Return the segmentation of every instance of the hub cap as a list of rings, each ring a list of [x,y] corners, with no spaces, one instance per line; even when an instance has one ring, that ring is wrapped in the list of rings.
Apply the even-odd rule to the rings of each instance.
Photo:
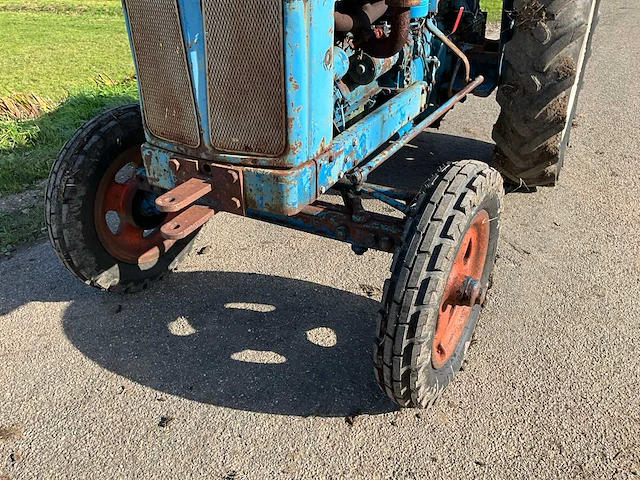
[[[448,276],[440,307],[433,341],[432,356],[432,363],[435,369],[441,368],[449,359],[453,353],[463,333],[474,305],[484,300],[485,290],[480,284],[488,250],[490,229],[490,220],[487,212],[483,210],[476,214],[464,235]]]
[[[128,263],[139,264],[155,260],[168,248],[159,228],[164,222],[167,216],[158,212],[155,208],[155,195],[140,189],[136,172],[142,163],[139,146],[134,146],[120,154],[108,168],[99,184],[94,205],[94,222],[98,238],[108,253],[118,260]]]

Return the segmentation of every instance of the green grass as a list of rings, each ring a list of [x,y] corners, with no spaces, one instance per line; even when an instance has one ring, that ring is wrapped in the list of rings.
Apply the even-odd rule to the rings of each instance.
[[[17,212],[0,213],[0,254],[6,253],[8,247],[36,239],[44,235],[45,231],[44,212],[43,205],[40,203]]]
[[[14,11],[25,12],[23,11],[75,14],[87,14],[117,16],[122,17],[122,9],[120,0],[84,0],[80,1],[66,0],[52,0],[44,1],[26,0],[22,1],[10,0],[0,0],[0,11]]]
[[[492,23],[498,22],[501,20],[502,4],[502,0],[481,0],[480,5],[482,9],[488,12],[488,21]]]
[[[0,195],[16,193],[32,187],[47,177],[49,170],[61,147],[79,126],[101,111],[116,105],[137,100],[136,82],[130,79],[134,71],[119,0],[0,0],[0,43],[2,50],[0,57]],[[15,245],[41,236],[43,227],[43,206],[41,202],[20,211],[0,213],[0,253],[9,245]],[[16,119],[22,113],[28,119]]]
[[[124,77],[133,73],[133,66],[124,24],[122,16],[80,14],[76,15],[41,12],[0,11],[0,44],[3,48],[3,53],[0,57],[0,96],[18,92],[30,92],[61,100],[71,91],[91,86],[91,78],[103,74],[115,79]]]
[[[124,103],[137,101],[137,89],[134,80],[119,84],[99,86],[72,94],[55,109],[35,119],[23,121],[15,120],[0,120],[0,194],[9,194],[21,191],[47,176],[52,163],[63,144],[79,126],[103,110]]]

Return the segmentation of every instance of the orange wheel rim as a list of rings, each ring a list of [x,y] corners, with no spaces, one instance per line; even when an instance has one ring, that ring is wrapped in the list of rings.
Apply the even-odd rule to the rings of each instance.
[[[154,225],[141,226],[135,217],[141,218],[137,210],[143,190],[139,188],[136,170],[142,164],[142,160],[139,146],[134,146],[125,151],[114,160],[103,176],[98,187],[94,204],[94,222],[97,235],[104,248],[115,258],[126,263],[139,264],[158,259],[164,248],[164,242],[159,229],[160,224],[154,220],[165,219],[160,215],[152,218]],[[125,178],[116,178],[128,164],[132,164],[131,175]],[[110,212],[114,212],[115,218],[109,219]],[[110,220],[117,225],[109,225]]]
[[[432,356],[432,363],[435,369],[441,368],[451,357],[465,329],[474,305],[481,302],[480,298],[484,296],[484,289],[480,288],[480,282],[484,268],[489,245],[490,227],[490,219],[487,211],[483,210],[476,214],[462,238],[459,248],[447,279],[441,302],[433,341]],[[475,291],[471,296],[469,292],[469,285],[475,285]]]

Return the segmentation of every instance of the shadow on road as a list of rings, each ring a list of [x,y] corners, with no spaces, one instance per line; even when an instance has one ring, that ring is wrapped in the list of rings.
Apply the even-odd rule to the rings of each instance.
[[[157,287],[141,294],[130,296],[113,295],[97,303],[93,295],[77,298],[66,310],[63,321],[65,333],[77,348],[88,357],[109,370],[154,389],[205,403],[252,411],[298,415],[347,415],[358,410],[369,414],[389,411],[394,408],[374,383],[372,371],[371,346],[378,303],[366,297],[308,282],[272,276],[239,273],[195,272],[172,274]]]
[[[72,343],[86,356],[108,370],[160,391],[201,402],[250,411],[292,415],[344,416],[358,411],[369,414],[387,412],[396,409],[375,384],[372,371],[371,348],[378,302],[367,297],[310,282],[257,274],[210,272],[175,273],[146,292],[127,296],[99,292],[83,285],[65,272],[47,245],[41,245],[26,252],[18,276],[10,261],[0,267],[0,272],[17,278],[7,285],[0,314],[5,314],[31,301],[70,301],[63,318],[64,331]],[[419,148],[406,147],[372,176],[371,181],[417,190],[442,163],[469,158],[490,161],[493,145],[482,141],[428,132],[411,142]]]

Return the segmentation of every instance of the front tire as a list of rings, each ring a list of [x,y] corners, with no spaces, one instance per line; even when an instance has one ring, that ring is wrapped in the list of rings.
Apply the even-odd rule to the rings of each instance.
[[[497,171],[478,161],[460,161],[446,166],[424,187],[412,206],[412,214],[408,217],[400,245],[395,251],[391,277],[385,284],[374,350],[374,372],[380,386],[393,401],[404,407],[426,407],[435,400],[460,368],[474,331],[495,259],[499,229],[500,207],[503,194],[502,178]],[[477,282],[468,282],[471,277]]]
[[[46,189],[45,214],[51,244],[67,269],[76,277],[85,283],[98,288],[114,291],[134,291],[144,288],[152,281],[159,279],[174,268],[190,251],[196,232],[172,245],[162,238],[159,228],[168,218],[156,210],[154,204],[155,195],[140,188],[138,184],[141,179],[137,171],[142,163],[140,147],[145,140],[139,104],[120,106],[106,111],[83,125],[65,145],[52,168]]]

